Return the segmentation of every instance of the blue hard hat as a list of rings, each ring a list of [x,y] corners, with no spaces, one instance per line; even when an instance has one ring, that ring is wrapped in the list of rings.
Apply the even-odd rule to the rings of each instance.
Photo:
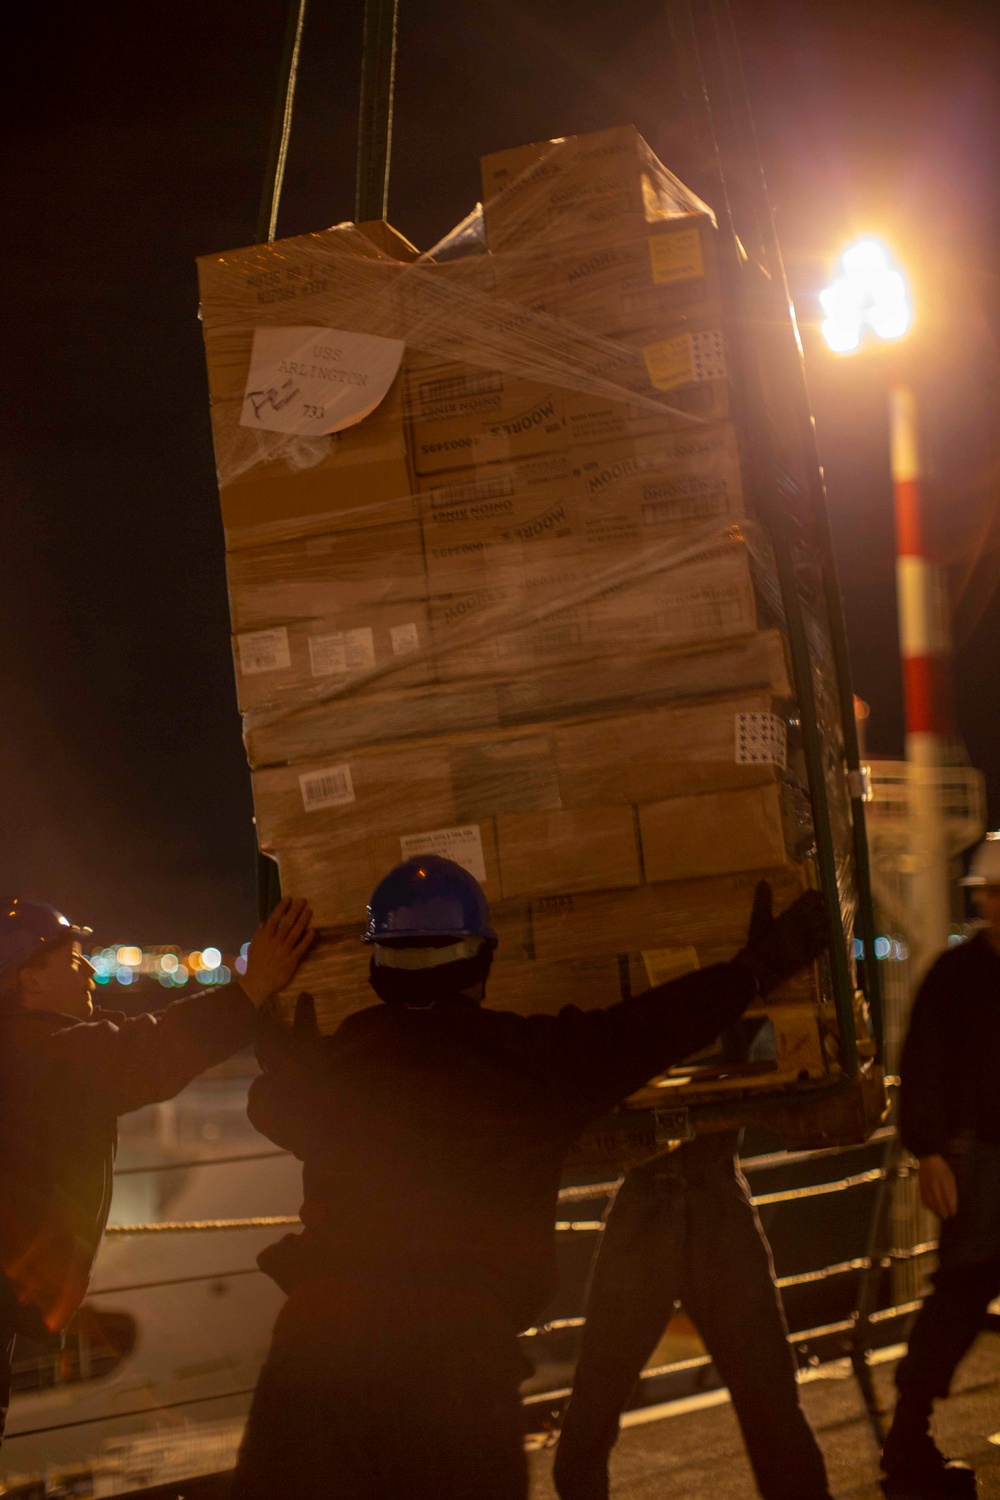
[[[469,937],[481,938],[496,946],[497,936],[491,924],[488,904],[480,884],[464,867],[452,860],[431,853],[408,859],[394,867],[377,885],[368,904],[368,924],[361,940],[366,943],[388,943],[430,938],[458,940]]]
[[[20,966],[47,948],[56,948],[74,938],[82,938],[91,935],[92,928],[75,925],[48,903],[15,898],[4,903],[0,909],[0,976]]]

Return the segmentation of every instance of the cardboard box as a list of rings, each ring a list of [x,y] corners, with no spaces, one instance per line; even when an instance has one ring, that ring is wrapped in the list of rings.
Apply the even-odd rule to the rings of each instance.
[[[554,812],[560,809],[561,803],[552,738],[544,726],[530,726],[525,729],[482,735],[455,736],[449,747],[455,813],[458,823],[475,822],[488,815]]]
[[[413,466],[419,475],[434,474],[485,463],[509,461],[565,448],[567,430],[561,390],[550,384],[524,379],[505,370],[458,362],[430,364],[407,359],[405,398]]]
[[[244,721],[244,738],[251,767],[263,767],[295,761],[346,755],[362,747],[458,733],[477,727],[486,728],[500,724],[497,683],[466,683],[458,694],[452,685],[385,691],[380,683],[362,691],[335,692],[330,701],[276,714],[271,708],[248,712]]]
[[[414,515],[413,490],[406,455],[401,379],[369,417],[339,433],[308,437],[240,425],[256,329],[271,326],[312,327],[392,338],[400,337],[397,297],[398,279],[414,249],[387,225],[349,226],[199,259],[199,276],[213,427],[223,518],[229,546],[254,545],[325,525],[368,526]]]
[[[417,600],[403,604],[341,612],[319,619],[289,622],[235,635],[232,641],[239,708],[244,711],[268,705],[308,702],[311,697],[332,687],[354,682],[377,669],[386,669],[379,687],[397,690],[426,683],[432,668],[420,655],[430,644],[429,620],[425,604]]]
[[[565,236],[585,235],[613,226],[620,232],[640,233],[650,223],[681,214],[709,212],[703,203],[662,166],[635,129],[627,126],[583,135],[533,143],[484,156],[481,162],[485,220],[489,245],[493,252],[532,242],[555,244]]]
[[[331,836],[392,833],[403,820],[408,827],[436,827],[454,824],[451,772],[447,743],[423,743],[376,748],[348,755],[341,760],[310,761],[259,770],[252,774],[255,814],[260,848],[269,852],[286,842],[305,842]]]
[[[624,959],[623,989],[630,995],[638,995],[652,987],[689,972],[732,960],[745,940],[745,932],[740,938],[722,946],[691,945],[629,953]],[[813,965],[787,981],[768,996],[766,1008],[770,1013],[785,1005],[798,1006],[805,1005],[814,1009],[822,1004],[823,1000],[817,967]]]
[[[699,422],[723,423],[731,417],[730,362],[722,329],[697,320],[688,325],[676,325],[668,329],[651,328],[622,337],[611,349],[588,363],[588,376],[611,384],[621,392],[619,396],[597,391],[567,390],[563,408],[570,442],[578,444],[689,430]]]
[[[399,376],[384,405],[363,422],[314,442],[314,449],[301,451],[311,460],[307,468],[292,468],[292,450],[276,460],[257,462],[244,474],[219,489],[227,549],[258,546],[324,531],[378,527],[419,517],[415,480],[410,471],[403,418],[402,381]]]
[[[487,987],[486,1008],[508,1010],[524,1015],[552,1014],[570,1005],[586,1010],[601,1009],[616,1004],[623,998],[620,979],[620,966],[616,956],[599,956],[544,965],[521,953],[511,960],[505,959],[503,937],[497,952]]]
[[[564,451],[511,462],[493,464],[420,479],[420,503],[427,567],[433,590],[454,590],[452,579],[473,580],[477,571],[506,567],[514,570],[540,553],[574,552],[580,540],[570,458]]]
[[[662,539],[716,523],[720,528],[744,514],[740,453],[735,429],[729,425],[688,427],[687,431],[580,445],[570,452],[582,535],[589,544],[617,546]]]
[[[584,238],[556,258],[549,274],[557,290],[548,302],[561,318],[606,336],[671,324],[690,318],[706,318],[718,323],[723,313],[719,265],[718,232],[713,218],[705,214],[680,217],[646,227],[643,233],[623,239],[618,227]]]
[[[606,953],[683,947],[738,948],[745,939],[755,887],[760,878],[771,881],[776,911],[783,911],[810,882],[806,866],[785,867],[661,885],[643,885],[634,890],[542,897],[532,903],[533,937],[537,961],[545,963]]]
[[[351,1013],[380,1003],[368,983],[371,950],[359,941],[364,924],[364,908],[347,931],[329,930],[321,931],[314,945],[306,956],[291,983],[274,998],[273,1006],[279,1018],[287,1025],[293,1024],[298,996],[304,992],[313,997],[319,1031],[325,1035],[332,1034]]]
[[[638,885],[642,878],[633,810],[626,807],[499,815],[496,820],[502,891],[505,899],[555,892],[593,891]]]
[[[231,552],[227,556],[230,609],[234,632],[240,633],[294,620],[307,620],[351,610],[362,610],[426,600],[426,579],[421,528],[416,522],[361,531],[331,533]]]
[[[418,823],[404,823],[399,829],[366,836],[326,837],[317,842],[283,844],[272,851],[279,867],[282,890],[308,898],[316,924],[321,927],[354,926],[359,933],[363,928],[367,902],[377,882],[398,862],[421,852],[437,852],[467,865],[483,886],[489,900],[499,896],[499,880],[493,823],[488,819],[478,824],[424,828]]]
[[[555,717],[617,706],[630,708],[761,687],[782,698],[791,693],[783,639],[777,630],[768,630],[719,646],[673,653],[640,654],[566,664],[554,670],[497,682],[497,700],[501,720]]]
[[[631,555],[589,548],[576,557],[558,553],[553,545],[548,566],[487,569],[490,554],[484,555],[484,583],[461,592],[431,597],[431,633],[440,650],[438,671],[442,680],[460,681],[474,675],[529,673],[564,662],[685,647],[750,634],[765,622],[756,600],[749,560],[742,548],[728,546],[698,562],[645,576],[630,573]],[[602,576],[622,580],[600,589]]]
[[[688,880],[784,864],[790,855],[784,832],[784,811],[780,786],[767,785],[674,798],[641,806],[638,813],[645,879],[649,882]]]
[[[769,693],[751,693],[673,707],[649,707],[640,712],[595,716],[580,721],[554,724],[550,730],[561,800],[568,807],[622,803],[648,803],[698,792],[731,790],[774,784],[783,758],[785,719],[776,700]],[[741,727],[749,720],[756,723],[761,758],[748,759],[758,751],[741,746]],[[762,758],[766,746],[771,758]]]

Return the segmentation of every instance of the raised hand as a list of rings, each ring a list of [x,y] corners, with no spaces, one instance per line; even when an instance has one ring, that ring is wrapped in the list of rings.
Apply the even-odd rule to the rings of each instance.
[[[249,947],[246,973],[238,982],[254,1005],[259,1008],[292,980],[302,960],[315,938],[315,931],[311,925],[312,911],[304,899],[285,897],[278,903],[265,923],[258,929]]]

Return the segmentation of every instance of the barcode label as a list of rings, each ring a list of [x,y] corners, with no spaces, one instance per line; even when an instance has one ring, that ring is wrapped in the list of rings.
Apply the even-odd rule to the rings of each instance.
[[[484,372],[478,375],[461,373],[420,382],[418,390],[420,400],[424,405],[499,392],[503,387],[502,375],[498,372]]]
[[[771,712],[742,712],[735,715],[735,760],[737,764],[772,764],[785,769],[787,762],[787,728],[785,720]]]
[[[349,764],[341,764],[301,775],[298,779],[305,812],[310,812],[355,803],[355,796]]]
[[[436,830],[400,837],[401,856],[404,860],[416,856],[431,853],[450,859],[462,866],[480,882],[485,882],[487,878],[481,834],[479,825],[469,825],[461,827]]]
[[[308,642],[312,676],[317,677],[333,675],[343,676],[373,668],[376,662],[373,631],[369,626],[310,638]]]
[[[240,668],[244,676],[254,675],[289,668],[291,664],[288,634],[285,626],[244,634],[238,636]]]
[[[515,493],[514,478],[507,472],[495,477],[490,477],[465,483],[445,486],[430,491],[431,505],[435,508],[511,496]]]
[[[396,656],[408,654],[418,651],[420,647],[418,627],[415,621],[390,628],[390,636],[392,652]]]

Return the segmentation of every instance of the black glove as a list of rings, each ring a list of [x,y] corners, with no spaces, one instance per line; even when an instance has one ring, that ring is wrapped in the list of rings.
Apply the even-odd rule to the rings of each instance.
[[[763,880],[756,888],[746,942],[738,957],[754,973],[761,996],[766,995],[816,959],[828,946],[828,931],[823,898],[818,891],[806,891],[778,918],[773,915],[771,886]]]

